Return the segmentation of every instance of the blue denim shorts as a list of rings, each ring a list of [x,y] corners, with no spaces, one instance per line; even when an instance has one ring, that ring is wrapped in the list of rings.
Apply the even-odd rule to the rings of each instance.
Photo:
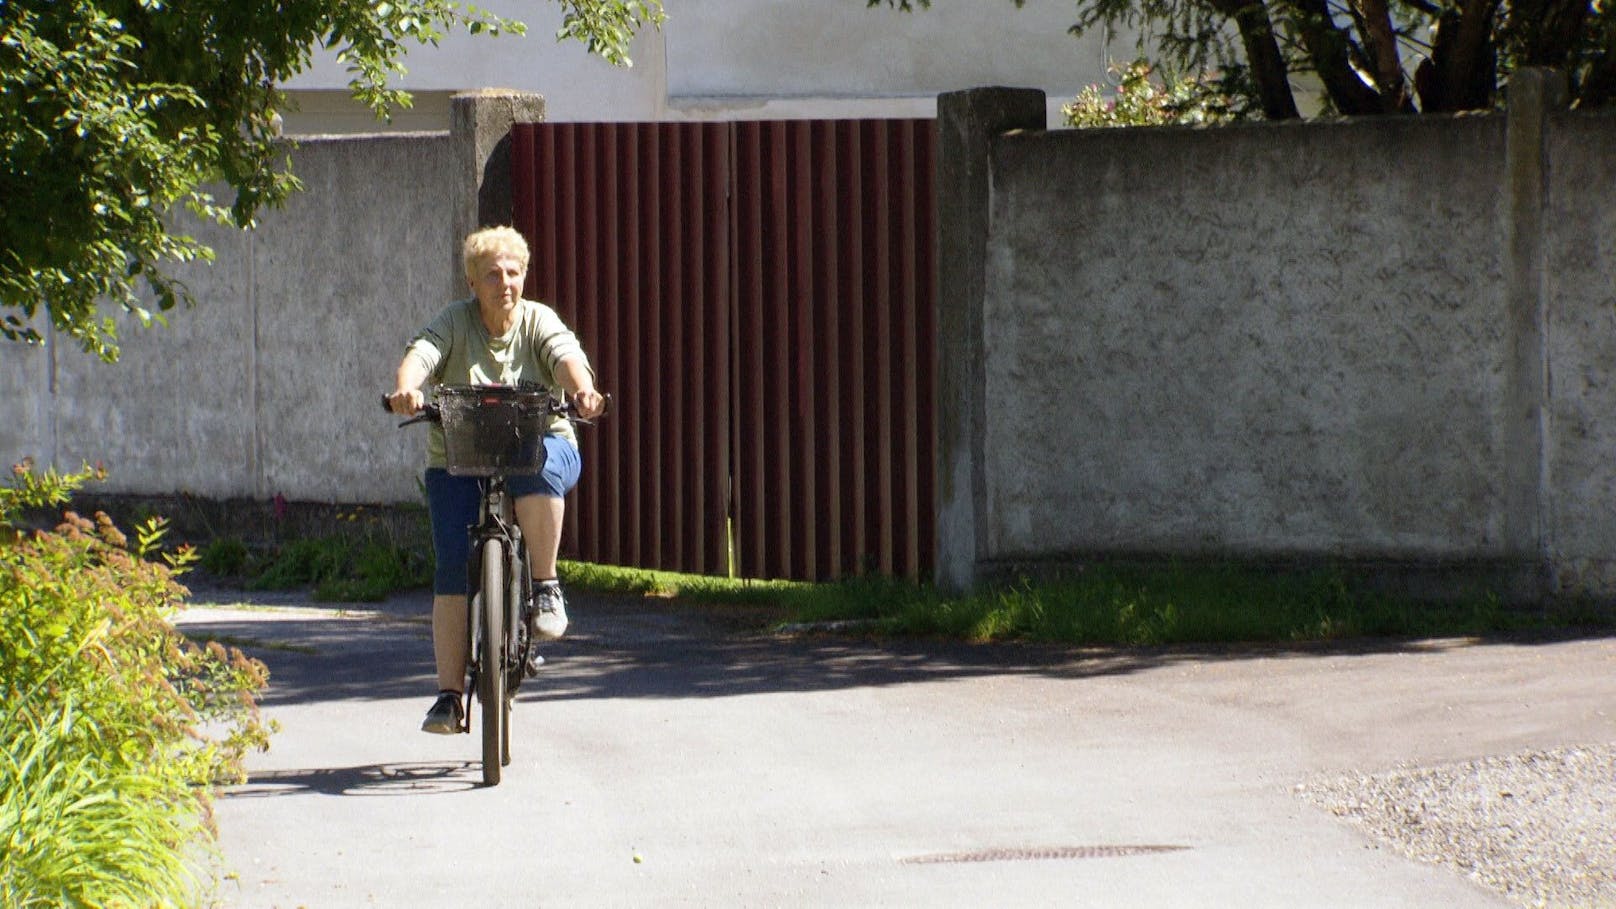
[[[469,543],[467,529],[477,523],[479,503],[483,492],[484,478],[451,475],[443,468],[427,468],[424,479],[427,494],[435,558],[434,593],[441,595],[464,595],[468,590]],[[539,474],[506,477],[506,487],[514,498],[536,495],[562,499],[578,482],[582,466],[577,449],[564,438],[554,434],[545,436],[546,464]]]

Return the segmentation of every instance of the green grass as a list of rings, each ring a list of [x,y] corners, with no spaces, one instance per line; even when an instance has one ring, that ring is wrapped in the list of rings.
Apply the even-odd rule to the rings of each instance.
[[[1330,569],[1273,571],[1232,564],[1093,565],[1057,580],[1023,582],[951,597],[928,585],[877,576],[857,577],[829,583],[748,580],[562,561],[561,572],[569,587],[609,594],[650,596],[707,606],[745,606],[778,624],[853,623],[866,634],[929,637],[982,642],[1019,640],[1073,644],[1135,646],[1557,633],[1569,630],[1616,629],[1616,613],[1573,602],[1536,609],[1510,608],[1483,594],[1435,604],[1373,591],[1351,584],[1342,572]],[[331,601],[379,600],[393,591],[423,587],[430,579],[430,558],[387,540],[332,537],[296,540],[273,552],[256,556],[227,541],[215,550],[204,550],[203,558],[245,573],[247,586],[261,590],[312,586],[315,599]]]
[[[256,554],[238,539],[215,540],[200,550],[198,568],[214,577],[238,580],[251,590],[272,590],[311,589],[315,600],[326,602],[378,602],[395,592],[430,584],[431,570],[430,557],[408,546],[374,535],[334,535],[300,538]]]
[[[83,748],[77,727],[93,724],[92,717],[75,711],[69,702],[45,706],[46,716],[36,719],[26,709],[0,715],[0,906],[28,909],[67,906],[133,906],[192,905],[198,901],[200,882],[191,868],[194,855],[207,842],[199,799],[176,788],[157,764],[107,759],[100,751]]]
[[[821,586],[802,582],[749,580],[604,565],[563,560],[558,564],[559,572],[568,586],[600,593],[638,595],[675,598],[719,604],[765,604],[793,601]]]
[[[784,624],[855,622],[869,634],[929,637],[981,642],[1019,640],[1086,645],[1146,646],[1251,642],[1303,642],[1357,639],[1535,634],[1616,628],[1616,614],[1580,604],[1564,604],[1542,609],[1509,608],[1488,595],[1435,604],[1356,588],[1337,570],[1276,572],[1231,565],[1092,566],[1058,581],[1022,583],[950,597],[930,586],[875,576],[819,584],[745,581],[564,562],[561,571],[569,586],[611,593],[651,595],[707,604],[773,605]]]

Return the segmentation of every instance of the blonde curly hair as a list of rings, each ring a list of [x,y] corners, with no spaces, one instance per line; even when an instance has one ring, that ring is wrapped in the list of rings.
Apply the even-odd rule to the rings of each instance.
[[[502,254],[512,255],[520,261],[525,272],[530,258],[529,246],[521,233],[509,226],[497,226],[480,229],[465,238],[462,251],[463,265],[468,280],[475,281],[481,265],[489,259]]]

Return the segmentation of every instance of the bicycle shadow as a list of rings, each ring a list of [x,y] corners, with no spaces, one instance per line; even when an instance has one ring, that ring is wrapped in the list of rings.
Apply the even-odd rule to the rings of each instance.
[[[349,767],[251,772],[247,782],[223,790],[222,797],[230,800],[267,798],[307,794],[342,796],[414,796],[460,792],[481,787],[480,763],[473,761],[373,764]]]

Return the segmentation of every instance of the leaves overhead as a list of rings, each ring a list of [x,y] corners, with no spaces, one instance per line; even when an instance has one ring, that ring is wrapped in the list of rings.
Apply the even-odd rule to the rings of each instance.
[[[1196,0],[1076,0],[1075,36],[1097,29],[1137,36],[1141,53],[1193,78],[1216,96],[1241,96],[1245,109],[1273,120],[1299,117],[1298,87],[1317,93],[1321,113],[1348,115],[1443,113],[1488,109],[1499,103],[1510,74],[1522,67],[1549,67],[1565,73],[1573,107],[1596,108],[1610,105],[1616,92],[1616,0]],[[867,4],[905,10],[930,6],[930,0],[867,0]]]
[[[410,45],[435,45],[452,30],[491,35],[524,32],[522,24],[449,0],[19,0],[0,1],[0,339],[38,342],[41,329],[35,317],[43,311],[57,331],[106,361],[117,359],[117,326],[106,305],[151,324],[191,296],[168,271],[176,263],[211,260],[213,251],[193,236],[172,231],[179,206],[222,224],[250,227],[261,208],[281,204],[299,185],[290,168],[289,145],[276,137],[277,110],[285,104],[279,85],[310,66],[316,49],[331,50],[348,69],[352,93],[383,117],[409,97],[389,81],[404,72],[403,56]],[[663,21],[659,0],[560,0],[566,11],[559,37],[577,40],[613,63],[628,64],[628,45],[636,29]],[[222,184],[234,197],[218,202],[205,188]]]

